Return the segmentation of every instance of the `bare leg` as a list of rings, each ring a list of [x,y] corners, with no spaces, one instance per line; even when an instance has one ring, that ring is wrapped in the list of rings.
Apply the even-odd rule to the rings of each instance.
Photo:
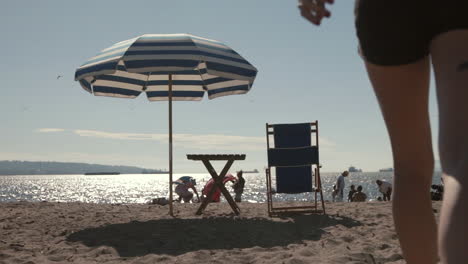
[[[433,172],[434,163],[428,109],[428,98],[430,67],[428,57],[409,65],[385,67],[366,63],[367,70],[382,111],[390,138],[393,154],[395,172],[393,194],[393,217],[405,260],[410,264],[415,263],[437,263],[437,230],[429,193]]]
[[[443,263],[467,263],[468,258],[468,157],[468,68],[462,65],[468,66],[468,30],[458,30],[438,36],[432,43],[431,50],[434,69],[436,79],[439,108],[439,125],[440,129],[439,142],[440,155],[444,177],[445,188],[440,220],[439,236],[440,254]]]

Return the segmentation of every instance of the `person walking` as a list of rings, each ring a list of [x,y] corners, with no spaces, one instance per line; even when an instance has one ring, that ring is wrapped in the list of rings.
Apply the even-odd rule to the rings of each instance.
[[[359,49],[381,110],[391,142],[394,164],[394,193],[392,203],[394,222],[404,257],[407,263],[438,263],[438,251],[442,264],[466,263],[468,256],[466,245],[468,234],[468,128],[468,105],[466,101],[468,97],[468,1],[452,1],[356,0],[355,7],[357,36],[359,41]],[[432,207],[432,202],[428,194],[434,169],[434,158],[428,105],[431,64],[434,73],[438,103],[439,142],[439,153],[445,186],[438,231]],[[322,19],[331,15],[325,4],[331,4],[334,0],[299,0],[299,7],[302,16],[315,25],[320,25]]]

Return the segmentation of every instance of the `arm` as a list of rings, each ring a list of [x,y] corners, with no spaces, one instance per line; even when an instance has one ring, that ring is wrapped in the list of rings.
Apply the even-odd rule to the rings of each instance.
[[[299,0],[298,7],[300,10],[302,16],[310,22],[317,26],[320,25],[321,21],[323,17],[330,17],[331,14],[330,11],[325,8],[325,4],[327,3],[329,4],[333,4],[334,0]]]
[[[196,194],[198,201],[199,202],[200,202],[200,198],[198,193],[195,187],[193,187],[195,186],[191,187],[195,194]]]

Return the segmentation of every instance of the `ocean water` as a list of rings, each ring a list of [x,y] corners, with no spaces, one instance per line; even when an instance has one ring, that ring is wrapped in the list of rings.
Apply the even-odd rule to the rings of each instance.
[[[154,198],[169,196],[168,179],[168,174],[123,174],[119,175],[32,175],[0,176],[0,202],[31,201],[105,203],[145,203]],[[364,172],[362,173],[351,173],[346,179],[345,195],[348,191],[351,184],[363,186],[363,190],[367,195],[370,201],[376,200],[379,194],[375,180],[379,179],[391,182],[393,177],[393,172]],[[243,200],[254,203],[266,202],[266,185],[265,172],[261,173],[243,173],[246,181]],[[322,183],[324,190],[324,200],[331,200],[331,191],[339,173],[321,173]],[[208,173],[204,174],[173,174],[174,181],[181,176],[189,175],[197,180],[197,190],[201,195],[201,190],[210,177]],[[308,201],[313,197],[309,194],[286,195],[281,194],[273,196],[276,201]],[[439,171],[433,175],[433,184],[439,184],[441,175]],[[231,183],[226,183],[227,189],[232,193]],[[273,180],[273,189],[276,184]]]

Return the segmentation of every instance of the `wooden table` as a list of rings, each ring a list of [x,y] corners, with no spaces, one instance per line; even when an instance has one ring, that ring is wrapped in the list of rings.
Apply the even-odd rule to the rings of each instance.
[[[223,184],[223,180],[227,173],[230,168],[235,160],[245,160],[246,154],[187,154],[187,158],[190,160],[198,160],[202,161],[205,166],[213,179],[214,179],[214,184],[207,196],[202,202],[199,208],[196,213],[198,215],[202,214],[207,205],[211,200],[211,196],[215,193],[216,187],[219,188],[229,204],[236,215],[240,215],[240,209],[235,202],[232,197]],[[225,159],[226,163],[219,176],[213,167],[210,161],[223,161]]]

